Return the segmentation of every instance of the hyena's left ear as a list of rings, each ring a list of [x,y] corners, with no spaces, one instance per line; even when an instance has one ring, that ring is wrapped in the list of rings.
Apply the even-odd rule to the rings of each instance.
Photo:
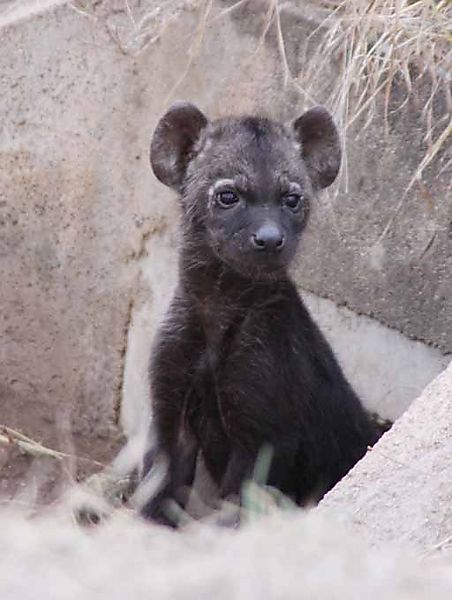
[[[185,176],[187,167],[192,155],[193,148],[203,129],[209,123],[203,113],[195,105],[185,102],[177,102],[171,106],[158,123],[152,138],[150,152],[150,160],[154,173],[159,180],[169,187],[179,190]]]
[[[341,162],[341,147],[338,132],[330,114],[325,108],[319,106],[309,110],[299,117],[292,125],[297,139],[301,146],[302,156],[313,185],[315,189],[325,188],[332,184],[338,174]]]

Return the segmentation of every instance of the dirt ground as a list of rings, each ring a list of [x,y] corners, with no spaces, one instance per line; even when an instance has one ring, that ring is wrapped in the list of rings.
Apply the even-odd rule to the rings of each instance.
[[[450,599],[452,595],[452,561],[450,556],[420,556],[409,550],[401,551],[389,545],[373,550],[363,538],[353,534],[342,524],[313,512],[306,514],[300,511],[271,514],[235,530],[199,524],[188,525],[182,533],[143,523],[123,509],[105,523],[93,528],[80,527],[57,510],[32,521],[14,510],[3,509],[0,514],[2,537],[0,565],[1,597],[5,600],[44,598],[48,600],[91,599],[157,598],[163,599],[240,599],[247,600],[307,598],[312,599],[406,599],[415,600]]]

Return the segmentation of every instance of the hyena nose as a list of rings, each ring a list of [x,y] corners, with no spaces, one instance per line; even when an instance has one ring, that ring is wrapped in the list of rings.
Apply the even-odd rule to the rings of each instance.
[[[263,251],[279,251],[283,248],[285,240],[284,236],[278,227],[272,223],[266,223],[259,228],[256,233],[251,236],[252,244],[256,250]]]

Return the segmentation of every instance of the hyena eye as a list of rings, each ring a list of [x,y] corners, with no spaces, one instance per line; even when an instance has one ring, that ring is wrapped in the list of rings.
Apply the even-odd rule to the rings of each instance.
[[[239,198],[237,194],[230,190],[225,190],[216,193],[215,197],[217,204],[223,208],[229,208],[233,206],[239,202]]]
[[[300,207],[302,198],[300,194],[292,193],[283,197],[283,204],[292,210],[295,211]]]

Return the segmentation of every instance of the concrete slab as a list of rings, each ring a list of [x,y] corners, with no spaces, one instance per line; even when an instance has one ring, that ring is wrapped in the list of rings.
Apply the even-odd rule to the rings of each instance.
[[[427,552],[444,547],[452,537],[452,364],[430,384],[408,410],[355,467],[324,499],[317,510],[321,513],[340,515],[344,522],[375,546],[390,542],[394,544],[407,544],[419,551]]]

